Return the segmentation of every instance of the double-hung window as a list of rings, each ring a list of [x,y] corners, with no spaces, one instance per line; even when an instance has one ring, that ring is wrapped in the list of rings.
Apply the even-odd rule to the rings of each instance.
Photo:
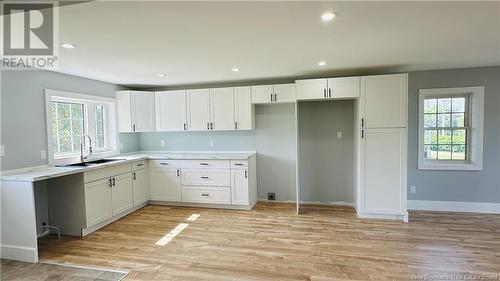
[[[83,146],[86,153],[88,152],[91,144],[93,152],[93,158],[109,156],[117,153],[117,139],[115,113],[115,103],[113,99],[51,90],[46,90],[47,127],[49,159],[49,163],[54,164],[64,164],[79,161],[82,147],[82,140],[84,141]],[[89,136],[91,140],[90,145],[88,140]]]
[[[420,90],[419,117],[419,169],[454,170],[476,170],[482,168],[483,109],[484,89],[480,87],[432,89]]]

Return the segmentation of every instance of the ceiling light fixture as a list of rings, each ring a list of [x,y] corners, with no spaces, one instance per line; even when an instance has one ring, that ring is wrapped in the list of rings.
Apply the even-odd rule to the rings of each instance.
[[[159,73],[158,76],[160,78],[165,78],[167,75],[163,73]]]
[[[233,67],[232,70],[234,72],[238,72],[241,70],[237,67]]]
[[[72,49],[76,48],[76,45],[69,43],[61,43],[60,46],[67,49]]]
[[[318,64],[318,66],[326,66],[326,61],[319,61]]]
[[[326,21],[330,21],[335,18],[336,14],[332,12],[326,12],[321,15],[321,19],[326,22]]]

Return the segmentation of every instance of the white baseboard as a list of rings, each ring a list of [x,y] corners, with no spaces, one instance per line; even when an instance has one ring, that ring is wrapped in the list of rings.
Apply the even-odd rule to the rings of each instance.
[[[34,263],[38,262],[38,253],[37,249],[33,248],[15,246],[7,245],[1,245],[1,258],[4,259],[14,260],[32,263]]]
[[[486,213],[496,214],[500,214],[500,203],[492,203],[470,202],[439,201],[410,200],[408,200],[408,209],[411,210],[434,211],[460,212]]]
[[[335,206],[345,206],[354,207],[354,203],[344,202],[345,201],[327,202],[315,202],[305,201],[301,201],[300,204],[305,205],[316,205]],[[264,198],[261,198],[257,200],[259,201],[257,202],[279,203],[291,203],[296,204],[296,200],[286,200],[282,201],[278,200],[268,200]]]

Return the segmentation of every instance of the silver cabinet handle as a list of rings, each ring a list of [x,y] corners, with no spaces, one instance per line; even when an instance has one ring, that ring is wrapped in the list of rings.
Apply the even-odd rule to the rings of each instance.
[[[209,197],[210,195],[211,194],[203,193],[200,195],[204,197]]]
[[[169,164],[165,162],[161,162],[160,165],[169,165]]]
[[[136,180],[136,172],[133,172],[133,180]]]
[[[210,122],[210,130],[213,130],[213,124],[214,123]]]
[[[328,89],[329,95],[330,99],[332,97],[331,92],[331,88]]]
[[[236,163],[233,165],[238,166],[243,166],[243,164],[241,163]]]
[[[185,122],[183,125],[183,129],[186,130],[187,130],[187,125]]]
[[[235,123],[235,129],[237,130],[238,129],[238,125],[236,121]]]
[[[180,170],[178,168],[176,171],[178,178],[180,175]]]
[[[272,103],[273,101],[273,94],[271,92],[270,97]]]
[[[206,163],[200,163],[201,166],[208,166],[210,164]]]
[[[207,176],[201,176],[202,179],[209,179],[209,177]]]
[[[136,130],[136,125],[134,123],[133,128],[133,132],[137,131]]]
[[[109,187],[112,187],[112,179],[111,178],[107,181],[109,181],[108,184]]]
[[[324,89],[324,98],[326,98],[326,89]]]
[[[245,178],[248,178],[248,172],[249,171],[245,170]]]
[[[276,103],[277,99],[277,94],[274,94],[274,100]]]
[[[143,166],[143,164],[141,163],[136,165],[138,167]]]
[[[114,177],[112,180],[113,187],[114,186],[116,186],[116,181]]]
[[[207,130],[210,130],[210,124],[211,123],[207,122]]]

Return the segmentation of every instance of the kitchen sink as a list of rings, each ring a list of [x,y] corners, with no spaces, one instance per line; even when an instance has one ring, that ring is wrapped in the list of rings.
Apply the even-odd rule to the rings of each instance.
[[[87,162],[82,162],[73,164],[57,166],[60,167],[79,167],[94,166],[102,164],[104,164],[117,161],[123,160],[125,159],[98,159],[100,160],[96,160]]]

